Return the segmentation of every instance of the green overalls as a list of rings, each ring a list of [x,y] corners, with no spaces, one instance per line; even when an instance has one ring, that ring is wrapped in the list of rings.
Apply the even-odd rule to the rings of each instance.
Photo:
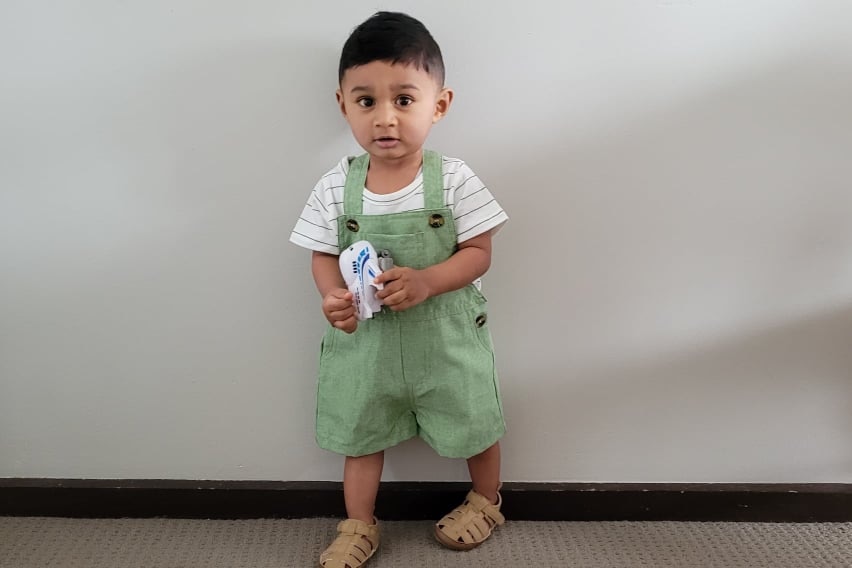
[[[415,307],[396,313],[385,307],[371,319],[360,321],[356,331],[350,335],[330,326],[323,337],[317,400],[316,436],[319,447],[352,457],[381,451],[418,435],[444,457],[467,458],[484,451],[501,438],[505,431],[490,334],[487,327],[486,300],[473,284],[429,299]],[[344,192],[344,214],[338,218],[338,244],[341,251],[358,240],[369,240],[376,250],[389,250],[396,265],[421,269],[447,260],[457,249],[453,212],[444,205],[441,155],[424,150],[423,169],[425,209],[384,215],[363,215],[361,206],[370,156],[365,154],[351,162]]]

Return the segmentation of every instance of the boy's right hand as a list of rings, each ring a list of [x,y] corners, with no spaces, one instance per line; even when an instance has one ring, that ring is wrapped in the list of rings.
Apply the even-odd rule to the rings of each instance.
[[[332,326],[347,333],[353,333],[357,328],[357,320],[355,316],[355,309],[353,299],[353,294],[348,290],[344,288],[332,289],[323,299],[322,306],[324,315]]]

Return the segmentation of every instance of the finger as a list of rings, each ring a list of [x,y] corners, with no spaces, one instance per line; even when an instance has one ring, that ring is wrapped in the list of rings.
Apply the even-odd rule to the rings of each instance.
[[[330,319],[335,320],[340,320],[345,319],[350,316],[354,313],[354,309],[350,304],[349,306],[325,307],[324,312],[326,316]]]
[[[406,310],[410,308],[413,304],[413,303],[407,299],[402,301],[389,307],[392,311],[397,312]]]
[[[388,296],[384,298],[384,304],[392,308],[402,303],[407,299],[407,293],[403,290],[396,291],[392,291]]]
[[[333,311],[342,310],[353,305],[352,298],[332,298],[330,297],[325,299],[325,306],[329,311]]]
[[[353,296],[352,293],[347,289],[342,288],[338,289],[334,289],[327,293],[325,297],[326,300],[330,300],[334,299],[339,300],[351,300]]]
[[[329,305],[326,305],[326,313],[331,316],[336,316],[336,319],[345,319],[355,313],[355,303],[351,302],[341,301],[341,302]]]
[[[382,289],[376,292],[376,296],[380,299],[384,299],[390,296],[403,290],[405,286],[401,280],[397,279],[386,283]]]
[[[336,321],[333,326],[347,333],[353,333],[357,328],[357,320],[354,315],[344,320]]]
[[[398,279],[401,275],[401,270],[397,267],[395,267],[383,272],[377,276],[373,281],[377,284],[383,284]]]
[[[346,320],[354,316],[354,307],[350,305],[350,306],[344,309],[329,312],[329,316],[331,320],[337,321],[341,321]]]

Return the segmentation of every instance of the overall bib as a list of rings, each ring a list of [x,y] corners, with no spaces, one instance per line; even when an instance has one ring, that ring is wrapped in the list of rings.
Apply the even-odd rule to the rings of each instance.
[[[317,399],[316,435],[319,447],[351,457],[379,452],[417,435],[444,457],[467,458],[486,450],[504,435],[505,430],[490,334],[488,330],[486,300],[474,285],[433,297],[407,310],[395,313],[385,306],[370,319],[359,322],[357,330],[350,335],[330,326],[323,337]],[[338,244],[341,251],[358,240],[369,240],[376,250],[389,249],[395,265],[421,269],[447,260],[457,249],[457,238],[452,211],[444,205],[441,155],[424,150],[422,165],[425,209],[384,215],[363,215],[362,206],[369,156],[365,154],[351,162],[344,192],[344,214],[338,218]]]

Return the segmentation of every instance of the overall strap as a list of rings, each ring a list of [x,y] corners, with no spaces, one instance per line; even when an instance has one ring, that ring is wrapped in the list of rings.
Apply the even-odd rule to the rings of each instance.
[[[423,173],[424,195],[424,204],[426,209],[439,209],[445,207],[442,167],[442,156],[434,151],[423,150],[423,162],[422,169]]]
[[[343,212],[348,215],[358,215],[362,214],[363,208],[363,195],[369,163],[369,154],[364,153],[351,161],[346,179],[344,191],[344,207]]]
[[[434,151],[424,150],[423,155],[422,171],[424,192],[424,205],[426,209],[438,209],[444,207],[444,193],[442,173],[442,156]],[[348,215],[360,215],[363,211],[363,195],[369,163],[369,154],[365,153],[355,158],[350,164],[344,190],[344,213]]]

